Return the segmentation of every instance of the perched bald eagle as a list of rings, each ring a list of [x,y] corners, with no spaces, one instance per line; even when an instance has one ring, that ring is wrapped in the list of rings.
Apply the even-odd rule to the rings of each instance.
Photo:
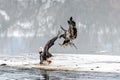
[[[43,61],[46,61],[50,64],[52,62],[47,59],[53,56],[49,51],[50,47],[52,47],[53,46],[55,41],[57,40],[60,33],[59,31],[57,35],[58,36],[56,36],[47,42],[47,43],[44,48],[45,49],[40,49],[40,53],[39,51],[40,55],[40,64],[43,64]]]

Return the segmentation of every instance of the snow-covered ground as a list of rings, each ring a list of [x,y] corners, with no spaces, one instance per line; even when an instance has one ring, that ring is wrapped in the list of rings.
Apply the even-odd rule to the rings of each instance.
[[[48,70],[65,70],[82,71],[89,71],[106,72],[111,72],[120,73],[120,56],[106,55],[96,55],[80,54],[61,54],[53,53],[54,57],[52,57],[52,63],[49,65],[45,63],[44,65],[39,65],[39,55],[34,54],[36,53],[32,53],[28,55],[15,56],[5,55],[1,55],[0,58],[0,64],[7,64],[9,66],[24,67],[33,68],[31,67],[38,68]]]

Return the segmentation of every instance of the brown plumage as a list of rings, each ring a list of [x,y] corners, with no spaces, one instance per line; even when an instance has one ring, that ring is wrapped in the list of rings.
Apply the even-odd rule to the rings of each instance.
[[[72,17],[70,17],[70,19],[66,22],[68,22],[69,28],[67,30],[65,29],[61,26],[61,28],[64,32],[65,33],[61,34],[59,38],[64,38],[64,40],[62,44],[59,45],[63,46],[61,45],[67,45],[71,43],[71,40],[75,39],[77,36],[77,31],[76,24]]]
[[[49,40],[45,46],[43,51],[41,52],[40,50],[39,54],[40,52],[40,64],[44,63],[43,62],[43,61],[47,61],[48,58],[52,57],[52,55],[49,51],[49,49],[53,46],[55,41],[57,40],[60,33],[59,31],[58,34],[58,35],[53,38],[50,40]]]

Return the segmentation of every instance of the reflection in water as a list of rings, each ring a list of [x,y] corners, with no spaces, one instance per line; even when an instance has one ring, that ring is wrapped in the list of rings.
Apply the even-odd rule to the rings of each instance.
[[[0,66],[0,80],[118,80],[120,79],[120,75],[116,73],[110,73],[94,72],[90,72],[80,71],[82,72],[76,71],[78,72],[72,71],[46,71],[37,69],[29,68],[30,69],[26,68],[18,68],[14,67]]]
[[[45,70],[45,74],[42,74],[42,75],[44,78],[44,80],[49,80],[49,76]]]
[[[49,80],[49,73],[46,72],[48,71],[43,71],[41,72],[42,74],[41,75],[43,76],[43,80]]]

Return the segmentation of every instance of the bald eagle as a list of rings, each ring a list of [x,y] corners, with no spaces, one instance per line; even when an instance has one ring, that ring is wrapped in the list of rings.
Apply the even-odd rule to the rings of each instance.
[[[43,64],[43,61],[46,61],[50,64],[52,62],[47,59],[53,56],[49,51],[49,49],[53,46],[55,41],[57,40],[60,33],[59,31],[57,35],[57,36],[54,37],[47,42],[44,48],[45,49],[40,49],[40,53],[39,51],[40,55],[40,64]]]
[[[65,29],[61,26],[60,25],[61,29],[65,32],[62,34],[61,34],[59,38],[64,38],[64,40],[62,44],[59,45],[63,46],[66,45],[67,47],[68,44],[72,45],[76,47],[74,43],[71,41],[76,38],[77,38],[77,31],[76,24],[72,17],[70,17],[70,19],[66,22],[68,22],[69,28],[67,29]]]

